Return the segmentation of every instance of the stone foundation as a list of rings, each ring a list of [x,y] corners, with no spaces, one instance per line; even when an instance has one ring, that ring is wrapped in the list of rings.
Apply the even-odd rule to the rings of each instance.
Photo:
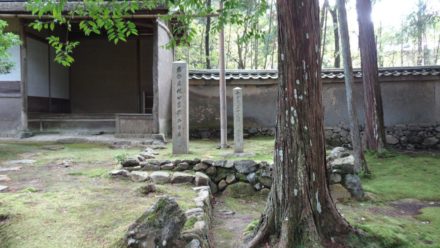
[[[386,128],[386,142],[389,147],[401,150],[440,150],[440,123],[435,124],[423,124],[397,125]],[[344,126],[340,126],[336,127],[325,127],[326,144],[331,147],[343,146],[344,147],[351,147],[350,136],[350,131],[348,127]],[[190,135],[192,139],[202,139],[219,138],[220,134],[220,130],[210,129],[199,129],[197,130],[191,130]],[[249,128],[244,130],[244,137],[246,138],[258,136],[274,137],[276,131],[272,128]],[[228,136],[233,137],[232,129],[228,129]],[[361,133],[363,136],[363,129],[361,126]]]

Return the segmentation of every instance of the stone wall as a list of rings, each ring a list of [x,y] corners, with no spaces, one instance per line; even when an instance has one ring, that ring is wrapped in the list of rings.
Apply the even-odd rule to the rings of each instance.
[[[387,130],[387,142],[395,148],[414,149],[439,149],[440,125],[440,78],[439,67],[428,69],[424,68],[409,69],[401,68],[394,73],[382,71],[380,75],[384,112],[384,119]],[[245,136],[262,135],[273,135],[276,119],[277,80],[273,77],[255,76],[262,72],[257,72],[249,75],[234,77],[234,73],[227,81],[229,138],[232,138],[232,89],[240,86],[243,90],[243,109]],[[218,82],[213,74],[199,74],[195,77],[190,71],[190,126],[192,138],[201,138],[218,137],[219,115]],[[328,143],[333,146],[349,145],[348,115],[343,77],[339,71],[323,71],[323,103],[325,110],[326,135]],[[363,97],[361,78],[357,74],[354,90],[354,98],[358,110],[360,123],[364,122]]]

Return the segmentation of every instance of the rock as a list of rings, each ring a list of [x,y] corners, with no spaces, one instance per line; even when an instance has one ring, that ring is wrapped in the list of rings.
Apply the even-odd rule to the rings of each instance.
[[[345,187],[350,193],[352,197],[358,200],[359,200],[363,199],[364,195],[364,192],[362,188],[361,182],[359,176],[350,174],[346,174],[348,175],[345,175],[343,184]]]
[[[139,155],[136,157],[138,161],[142,162],[146,160],[145,159],[143,156]]]
[[[336,147],[334,148],[333,148],[327,158],[328,161],[332,161],[336,159],[346,157],[350,155],[349,151],[345,148],[341,147]]]
[[[194,175],[188,174],[189,173],[178,172],[174,172],[171,178],[171,183],[175,184],[188,183],[192,183],[194,179]]]
[[[12,180],[6,175],[0,175],[0,182],[7,182]]]
[[[9,186],[8,188],[8,186],[0,185],[0,192],[4,192],[8,191]]]
[[[142,170],[142,166],[137,166],[133,167],[125,167],[124,169],[130,172],[134,171],[138,171]]]
[[[175,167],[173,163],[168,163],[160,165],[160,169],[163,170],[173,170]]]
[[[190,168],[190,164],[187,162],[182,162],[178,164],[174,170],[177,171],[182,171],[189,170]]]
[[[246,175],[239,173],[234,174],[236,175],[238,181],[244,182],[248,182],[246,176]]]
[[[184,247],[187,248],[202,248],[201,243],[198,239],[192,239],[191,242],[190,242]]]
[[[252,160],[243,160],[239,161],[235,161],[234,165],[236,170],[240,173],[244,174],[248,174],[254,172],[258,170],[258,167],[256,162]]]
[[[216,175],[217,171],[218,170],[214,167],[212,166],[208,168],[207,168],[205,172],[206,174],[212,176]]]
[[[333,173],[348,174],[353,174],[354,172],[354,156],[352,155],[348,155],[350,156],[335,159],[329,163],[331,167]]]
[[[219,190],[217,184],[211,181],[209,181],[209,187],[210,189],[212,194],[214,194],[218,193]]]
[[[231,174],[227,176],[225,180],[227,184],[231,184],[235,182],[237,180],[235,174]]]
[[[199,163],[195,165],[193,169],[195,170],[193,171],[206,171],[204,170],[208,169],[209,166],[207,164],[203,163]]]
[[[224,168],[218,167],[217,168],[217,173],[213,179],[214,182],[217,183],[224,179],[226,179],[227,176],[234,173],[232,170]]]
[[[143,186],[138,189],[139,193],[140,193],[144,195],[148,195],[148,194],[156,192],[156,190],[157,190],[155,185],[153,184],[148,184]]]
[[[123,161],[122,161],[121,165],[124,167],[132,167],[137,166],[141,163],[140,162],[137,158],[129,158],[127,159]]]
[[[16,171],[22,170],[20,169],[23,167],[19,166],[16,166],[18,167],[12,167],[0,168],[0,172]]]
[[[260,183],[256,183],[254,186],[254,189],[258,191],[260,191],[262,189],[262,185]]]
[[[210,178],[205,174],[201,172],[196,172],[195,175],[195,185],[198,186],[209,186]]]
[[[264,187],[269,188],[271,187],[272,183],[272,178],[270,177],[260,177],[258,180]]]
[[[169,173],[164,171],[156,171],[152,173],[151,173],[150,177],[154,183],[159,184],[165,184],[170,182],[171,178]]]
[[[190,209],[185,212],[186,217],[188,218],[192,217],[196,216],[195,217],[204,215],[204,210],[201,208],[192,208],[194,209]]]
[[[161,168],[159,163],[156,163],[156,161],[150,160],[151,161],[141,162],[140,165],[142,166],[142,170],[149,171],[159,171]]]
[[[140,153],[140,156],[144,158],[145,159],[155,159],[155,156],[152,154],[148,152],[147,152],[143,151],[145,152]]]
[[[349,200],[351,197],[349,191],[340,184],[332,184],[334,185],[330,185],[331,197],[332,195],[333,200],[343,202]]]
[[[109,175],[114,178],[124,178],[124,179],[129,177],[130,176],[130,172],[126,170],[114,170],[110,172]]]
[[[386,143],[390,145],[395,145],[399,143],[399,139],[398,139],[395,137],[391,135],[386,135]]]
[[[215,161],[209,160],[202,160],[201,162],[208,165],[208,166],[212,166],[214,162]]]
[[[439,141],[440,140],[435,137],[430,137],[425,139],[424,138],[423,145],[429,147],[436,145]]]
[[[221,180],[218,184],[218,190],[222,191],[223,190],[227,187],[228,184],[227,184],[225,180]]]
[[[342,181],[342,176],[339,174],[335,173],[331,173],[330,176],[330,184],[334,184],[339,183]]]
[[[255,184],[257,181],[256,173],[251,173],[246,176],[248,177],[246,177],[248,182],[252,184]]]
[[[224,168],[230,169],[234,167],[234,161],[232,161],[228,160],[228,162],[227,160],[224,166]]]
[[[237,182],[239,183],[232,184],[227,187],[224,191],[223,194],[228,197],[239,198],[247,197],[252,195],[255,194],[255,191],[252,185],[248,184],[249,183]]]
[[[212,165],[212,166],[217,167],[222,167],[224,168],[227,162],[226,160],[221,160],[219,161],[214,161]]]
[[[176,244],[180,236],[180,235],[187,218],[174,199],[168,198],[160,198],[153,207],[146,212],[133,224],[129,228],[125,238],[124,243],[127,247],[134,248],[153,248],[178,247]]]
[[[148,172],[140,171],[134,171],[130,173],[130,179],[135,182],[144,182],[150,179],[150,177]]]

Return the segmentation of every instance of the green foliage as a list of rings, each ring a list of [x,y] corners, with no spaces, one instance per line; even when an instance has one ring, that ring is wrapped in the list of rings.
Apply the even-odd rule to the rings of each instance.
[[[20,44],[19,36],[13,33],[9,32],[5,32],[7,25],[6,21],[2,20],[0,20],[0,74],[4,74],[10,72],[10,71],[14,65],[9,59],[10,55],[8,54],[8,50],[12,47]]]
[[[123,152],[125,153],[118,154],[115,156],[115,160],[116,160],[118,164],[120,164],[126,160],[128,156],[128,153],[127,152]]]
[[[250,235],[256,230],[259,225],[260,221],[260,219],[254,219],[256,220],[251,220],[253,221],[249,223],[246,227],[243,233],[244,236],[246,236]]]
[[[156,9],[159,6],[168,6],[170,13],[160,16],[164,20],[170,22],[173,27],[173,31],[176,36],[167,47],[174,47],[180,42],[183,44],[189,44],[192,39],[196,36],[196,31],[191,24],[195,18],[203,16],[218,14],[218,18],[217,24],[213,30],[218,30],[227,23],[238,24],[254,19],[263,12],[266,6],[265,0],[261,0],[260,8],[252,15],[244,16],[242,12],[237,11],[238,6],[243,6],[242,2],[238,0],[223,0],[224,8],[217,14],[213,8],[208,8],[203,0],[161,0],[123,1],[89,0],[85,0],[80,3],[68,5],[68,0],[55,1],[37,0],[28,0],[27,9],[40,18],[33,22],[30,26],[38,31],[47,30],[52,31],[59,27],[65,27],[70,33],[72,26],[71,20],[76,17],[80,17],[86,19],[80,21],[79,26],[80,30],[87,36],[94,34],[99,36],[104,32],[110,42],[116,44],[120,42],[125,42],[129,37],[139,35],[135,23],[126,18],[131,16],[139,11]],[[48,39],[51,46],[55,48],[56,54],[55,61],[65,66],[70,66],[74,61],[72,53],[74,48],[79,45],[79,41],[70,41],[67,37],[64,41],[57,35],[51,35]],[[258,35],[256,29],[249,35]],[[48,16],[52,19],[42,19]]]

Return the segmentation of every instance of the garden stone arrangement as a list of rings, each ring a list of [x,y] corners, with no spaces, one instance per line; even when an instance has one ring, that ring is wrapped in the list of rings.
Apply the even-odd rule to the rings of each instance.
[[[124,247],[150,247],[154,242],[154,247],[167,247],[166,245],[172,243],[181,247],[212,247],[210,230],[213,216],[212,211],[212,202],[213,194],[224,193],[231,196],[238,194],[252,194],[258,191],[269,191],[272,184],[272,176],[273,164],[264,161],[258,162],[251,160],[203,160],[199,159],[185,160],[156,160],[157,151],[147,148],[137,156],[121,161],[121,167],[110,172],[111,177],[131,180],[135,182],[149,182],[149,184],[141,187],[139,191],[145,195],[155,191],[155,184],[194,184],[198,195],[194,200],[197,208],[187,210],[184,215],[173,199],[162,198],[149,210],[140,217],[129,229],[124,240]],[[332,150],[327,158],[327,164],[332,195],[335,200],[344,201],[350,198],[361,200],[364,196],[359,176],[354,173],[354,158],[346,148],[338,147]],[[171,223],[165,218],[159,216],[175,216],[181,216],[171,219],[176,221]],[[187,230],[183,230],[184,223],[191,223],[191,227]],[[159,217],[154,219],[148,217],[153,216]],[[159,230],[167,230],[166,234]],[[173,212],[167,214],[168,210]],[[172,230],[168,226],[173,226]]]
[[[113,177],[117,177],[128,178],[137,182],[150,181],[156,184],[179,184],[184,183],[193,184],[196,186],[209,186],[213,195],[221,192],[231,185],[239,182],[249,184],[253,187],[254,191],[259,191],[263,189],[270,189],[272,182],[272,173],[273,165],[264,161],[258,162],[251,160],[202,160],[198,159],[186,160],[155,160],[157,154],[153,149],[147,148],[136,157],[128,158],[121,162],[121,168],[114,170],[109,174]],[[327,166],[332,191],[336,192],[333,197],[337,200],[341,200],[352,197],[356,199],[362,199],[364,195],[359,177],[354,173],[354,158],[347,149],[341,147],[337,147],[332,150],[327,158],[328,161]]]

